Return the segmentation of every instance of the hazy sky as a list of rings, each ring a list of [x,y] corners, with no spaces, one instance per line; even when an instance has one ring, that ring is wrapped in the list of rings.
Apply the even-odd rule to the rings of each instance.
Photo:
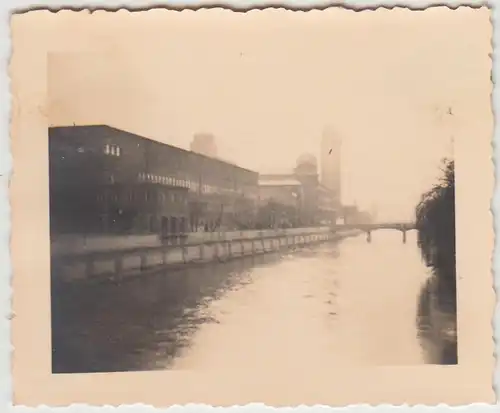
[[[303,152],[318,153],[322,129],[328,125],[334,129],[343,142],[343,200],[347,203],[355,201],[362,207],[377,205],[381,219],[411,219],[417,199],[435,180],[439,160],[451,152],[451,137],[461,135],[471,139],[486,131],[480,125],[489,123],[491,28],[488,11],[463,8],[456,11],[441,8],[420,12],[401,10],[356,13],[343,10],[332,10],[327,13],[251,13],[247,15],[231,13],[153,13],[141,19],[124,14],[111,25],[109,19],[88,19],[88,34],[102,53],[53,54],[49,60],[49,124],[56,125],[103,123],[186,148],[195,132],[215,133],[220,156],[246,167],[263,172],[293,168],[296,158]]]

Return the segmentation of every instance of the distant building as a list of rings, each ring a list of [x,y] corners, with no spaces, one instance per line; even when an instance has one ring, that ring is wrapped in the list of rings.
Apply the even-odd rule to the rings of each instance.
[[[276,174],[261,174],[259,181],[260,205],[272,204],[275,210],[289,211],[285,213],[280,213],[282,218],[296,226],[319,225],[327,225],[335,223],[337,210],[334,194],[327,188],[320,184],[316,156],[309,154],[303,154],[297,160],[296,166],[290,173]],[[272,215],[278,214],[273,211]]]
[[[294,171],[296,178],[301,182],[303,195],[301,205],[301,220],[304,225],[314,225],[318,219],[319,205],[318,206],[319,195],[318,191],[319,187],[319,180],[317,160],[315,156],[311,154],[304,154],[298,157]]]
[[[342,209],[342,213],[344,220],[345,224],[357,224],[358,222],[358,215],[359,211],[357,206],[355,205],[344,205]]]
[[[301,211],[302,221],[307,225],[319,225],[317,224],[329,225],[335,223],[339,209],[339,205],[337,193],[324,185],[319,179],[317,159],[314,155],[308,154],[303,154],[297,160],[296,167],[294,171],[297,178],[302,184],[303,188],[303,192],[302,213]]]
[[[204,133],[198,133],[194,135],[194,136],[190,146],[191,151],[197,153],[210,157],[215,158],[217,157],[217,147],[216,143],[215,138],[212,134]]]
[[[155,233],[166,235],[189,231],[233,228],[241,224],[250,226],[254,222],[258,198],[258,173],[223,161],[165,144],[105,125],[58,127],[49,128],[50,210],[51,232],[56,233]]]
[[[302,187],[301,182],[294,178],[282,179],[269,179],[262,175],[259,180],[259,198],[261,203],[271,200],[287,206],[296,207],[298,200],[301,196]]]
[[[282,227],[297,226],[299,221],[300,204],[302,199],[302,183],[296,179],[294,175],[261,175],[259,181],[259,220],[265,227]]]
[[[344,220],[346,224],[368,224],[373,222],[373,218],[371,214],[367,211],[360,210],[356,205],[347,205],[343,207],[343,212]]]

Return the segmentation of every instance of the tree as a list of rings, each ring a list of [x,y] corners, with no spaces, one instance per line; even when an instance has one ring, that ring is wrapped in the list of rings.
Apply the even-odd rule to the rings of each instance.
[[[442,175],[437,184],[424,194],[416,208],[416,226],[418,233],[418,244],[425,262],[432,270],[432,276],[423,284],[419,298],[417,323],[421,340],[434,343],[430,358],[435,362],[442,364],[457,364],[456,315],[456,268],[455,245],[455,183],[454,164],[453,160],[443,159]],[[435,319],[432,302],[436,303],[441,315]],[[439,331],[438,335],[433,335],[431,331]],[[452,331],[454,334],[445,334]]]
[[[455,181],[454,160],[443,159],[442,175],[437,184],[424,194],[416,208],[416,226],[418,233],[418,244],[425,262],[432,270],[437,279],[437,290],[439,301],[456,306],[456,268],[455,245]]]

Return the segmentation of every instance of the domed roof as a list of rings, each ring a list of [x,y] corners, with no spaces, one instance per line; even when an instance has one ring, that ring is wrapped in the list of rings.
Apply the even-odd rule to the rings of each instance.
[[[300,155],[297,159],[297,166],[306,165],[317,166],[318,164],[317,159],[315,155],[308,153],[307,153]]]

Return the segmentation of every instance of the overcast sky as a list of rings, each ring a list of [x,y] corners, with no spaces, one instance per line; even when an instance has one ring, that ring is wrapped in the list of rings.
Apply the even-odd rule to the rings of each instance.
[[[97,49],[104,53],[63,53],[51,55],[49,62],[49,121],[50,125],[107,124],[185,148],[197,131],[215,133],[220,156],[241,165],[261,172],[292,169],[298,156],[306,151],[318,155],[322,129],[327,126],[334,129],[343,142],[343,201],[369,208],[376,204],[381,219],[411,219],[419,195],[434,183],[440,158],[451,153],[451,137],[461,135],[471,139],[484,132],[480,125],[489,123],[491,29],[488,11],[463,8],[456,11],[442,8],[413,13],[405,9],[357,13],[340,10],[311,14],[286,12],[281,18],[277,13],[255,12],[246,15],[231,13],[153,13],[142,19],[124,15],[113,24],[103,18],[88,19],[88,37],[98,42]]]

